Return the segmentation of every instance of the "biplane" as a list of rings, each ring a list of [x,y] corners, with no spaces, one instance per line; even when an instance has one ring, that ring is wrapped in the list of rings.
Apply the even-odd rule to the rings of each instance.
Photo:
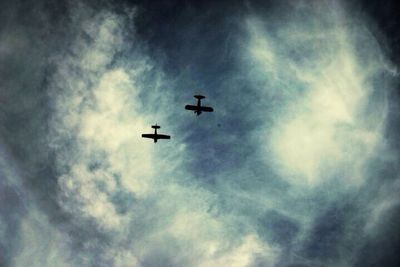
[[[201,105],[201,99],[204,99],[205,97],[206,96],[198,95],[194,95],[195,98],[197,98],[197,105],[186,105],[185,108],[186,110],[190,110],[197,114],[198,117],[202,112],[213,112],[213,108]]]

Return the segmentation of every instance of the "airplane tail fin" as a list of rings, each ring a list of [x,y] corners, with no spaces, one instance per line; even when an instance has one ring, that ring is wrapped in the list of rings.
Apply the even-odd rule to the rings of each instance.
[[[202,95],[194,95],[195,98],[199,99],[203,99],[206,97]]]
[[[161,127],[157,125],[152,125],[151,127],[154,129],[160,129]]]

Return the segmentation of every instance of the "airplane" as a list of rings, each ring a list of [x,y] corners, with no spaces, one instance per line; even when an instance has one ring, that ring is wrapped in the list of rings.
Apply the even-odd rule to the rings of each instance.
[[[186,105],[185,108],[186,110],[190,110],[195,111],[193,112],[197,114],[198,117],[202,112],[213,112],[213,108],[204,106],[201,106],[201,99],[204,99],[205,97],[206,96],[198,95],[194,95],[195,98],[197,98],[197,105]]]
[[[157,129],[158,129],[162,128],[156,124],[157,125],[153,125],[151,126],[154,130],[155,128],[155,133],[153,134],[142,134],[142,137],[145,138],[149,138],[154,140],[154,143],[157,143],[157,140],[160,139],[170,139],[170,137],[169,135],[159,134],[157,133]]]

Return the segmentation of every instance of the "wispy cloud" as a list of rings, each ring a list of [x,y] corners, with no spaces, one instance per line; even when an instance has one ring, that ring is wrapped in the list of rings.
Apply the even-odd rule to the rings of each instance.
[[[11,203],[0,207],[0,246],[0,264],[19,266],[244,266],[286,266],[292,264],[351,266],[360,262],[368,248],[387,227],[387,222],[398,206],[396,168],[388,168],[396,159],[396,150],[389,147],[387,137],[390,99],[386,98],[394,72],[365,23],[337,2],[314,1],[308,5],[290,1],[269,7],[249,1],[244,5],[231,6],[223,19],[210,19],[220,16],[219,10],[188,4],[172,19],[179,22],[170,27],[154,20],[159,11],[115,2],[93,5],[89,2],[75,1],[57,10],[47,10],[41,4],[42,12],[65,12],[59,22],[63,33],[46,30],[46,34],[57,37],[48,45],[38,46],[33,62],[38,60],[35,79],[8,79],[8,87],[21,89],[0,91],[0,98],[26,94],[19,103],[5,105],[8,121],[23,121],[18,124],[4,123],[4,142],[10,149],[0,148],[1,199]],[[203,91],[215,112],[197,117],[182,108],[193,94]],[[19,34],[2,33],[6,41],[0,47],[0,55],[11,59],[15,51],[26,50],[29,42]],[[155,143],[140,137],[142,133],[150,132],[153,123],[161,125],[160,131],[172,136],[171,140]],[[160,5],[165,12],[175,7]],[[18,137],[9,138],[15,128]],[[211,20],[214,32],[207,29]],[[25,30],[33,35],[41,31]]]
[[[317,219],[326,204],[329,208],[342,200],[343,195],[356,194],[360,188],[368,187],[367,183],[371,179],[369,165],[379,153],[390,153],[390,150],[382,151],[385,146],[385,132],[388,100],[386,99],[390,84],[390,75],[383,75],[387,70],[383,54],[373,36],[364,25],[358,23],[360,18],[352,18],[339,4],[321,3],[313,7],[297,6],[287,10],[293,17],[276,27],[254,16],[247,20],[247,28],[249,33],[248,52],[244,57],[249,63],[251,77],[265,98],[265,115],[267,119],[259,140],[263,145],[265,161],[280,178],[287,182],[289,190],[283,199],[291,199],[297,202],[302,211],[294,210],[291,206],[280,205],[278,209],[285,210],[300,222],[303,233],[307,233],[309,227],[318,227]],[[313,205],[310,201],[319,201],[320,206]],[[345,259],[341,259],[342,264],[351,264]],[[360,210],[360,217],[365,215]],[[312,209],[303,210],[307,206]]]
[[[107,242],[95,244],[91,239],[84,239],[79,234],[75,237],[83,243],[83,251],[89,258],[93,250],[100,252],[91,263],[118,266],[134,265],[141,266],[239,266],[248,265],[255,261],[274,261],[276,250],[265,244],[249,231],[243,236],[234,237],[236,226],[230,231],[225,219],[209,212],[210,208],[216,201],[214,194],[200,187],[182,165],[186,159],[185,145],[178,145],[179,136],[174,136],[170,143],[154,144],[140,138],[140,133],[152,130],[148,127],[155,122],[165,122],[164,131],[173,131],[177,123],[165,113],[171,104],[170,92],[162,93],[159,85],[170,86],[166,81],[154,80],[151,86],[142,84],[143,76],[163,77],[162,72],[142,53],[126,54],[129,41],[122,36],[127,23],[133,23],[125,17],[106,12],[82,20],[82,29],[72,44],[71,53],[56,59],[58,70],[54,78],[51,94],[55,102],[52,123],[51,145],[57,154],[59,195],[59,204],[64,211],[72,216],[72,220],[83,231],[94,226],[99,236],[105,236]],[[144,88],[152,90],[151,94],[163,96],[141,98]],[[136,40],[136,52],[141,50],[141,43]],[[145,107],[150,105],[157,106],[157,110]]]
[[[364,30],[358,26],[347,24],[333,15],[328,15],[320,21],[322,26],[310,24],[307,20],[303,21],[302,26],[294,28],[298,21],[291,21],[276,31],[277,37],[271,36],[253,19],[248,22],[251,32],[250,55],[259,66],[259,71],[268,77],[269,85],[264,89],[279,97],[283,97],[284,105],[278,109],[282,114],[274,114],[275,123],[268,139],[268,148],[272,152],[277,170],[287,179],[296,184],[319,185],[323,179],[330,179],[328,173],[337,177],[337,169],[346,169],[346,174],[339,174],[347,183],[360,184],[363,179],[362,169],[382,136],[385,117],[385,102],[371,104],[382,106],[375,111],[381,114],[368,114],[367,106],[372,101],[371,96],[374,90],[385,94],[383,87],[374,88],[374,79],[378,79],[384,68],[378,48],[371,45],[371,49],[377,57],[358,55],[355,51],[359,43],[350,36],[350,32]]]

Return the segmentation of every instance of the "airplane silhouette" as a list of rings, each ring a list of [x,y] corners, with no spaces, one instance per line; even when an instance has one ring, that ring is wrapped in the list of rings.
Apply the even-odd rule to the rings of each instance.
[[[194,95],[195,98],[197,98],[197,105],[186,105],[185,108],[186,110],[190,110],[195,111],[193,112],[197,114],[198,117],[202,112],[213,112],[213,108],[204,106],[201,106],[201,99],[204,99],[205,97],[206,96],[198,95]]]
[[[149,138],[154,140],[154,143],[156,143],[158,139],[170,139],[170,137],[169,135],[159,134],[157,133],[157,129],[158,129],[162,128],[156,124],[157,125],[153,125],[151,126],[154,130],[155,128],[155,133],[153,134],[142,134],[142,137],[145,138]]]

